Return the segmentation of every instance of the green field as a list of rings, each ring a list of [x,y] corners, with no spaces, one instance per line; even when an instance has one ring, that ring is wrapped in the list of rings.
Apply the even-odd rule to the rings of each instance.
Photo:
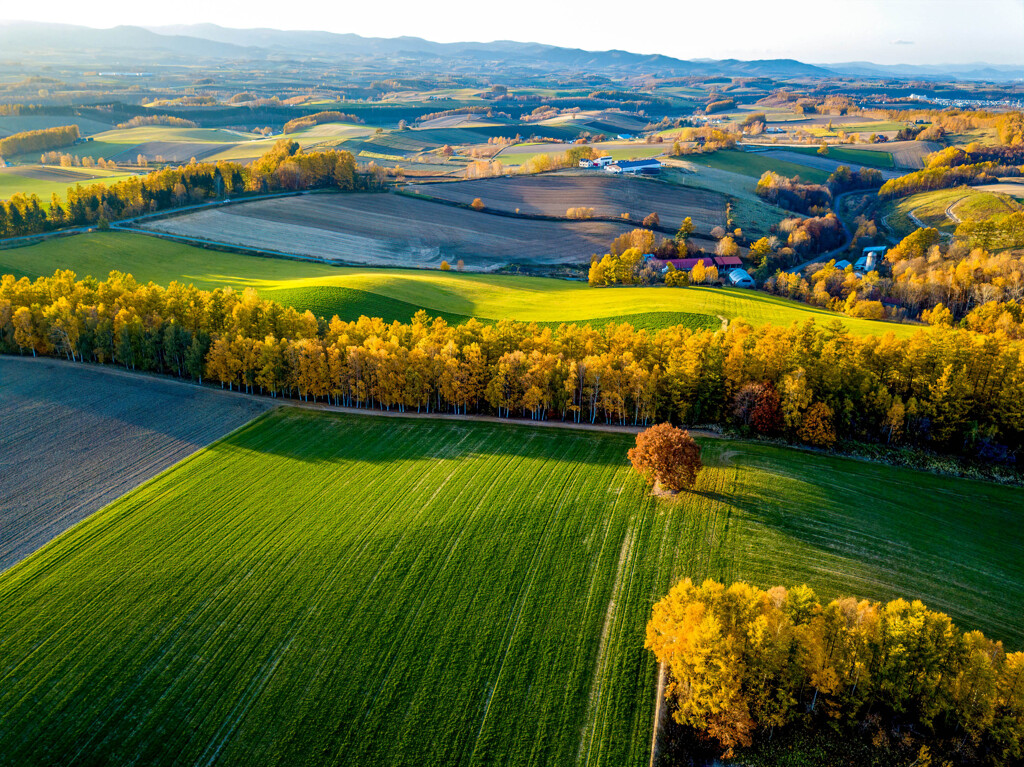
[[[630,142],[620,141],[616,142],[595,143],[591,145],[597,155],[602,156],[607,155],[616,160],[645,159],[658,156],[670,150],[671,146],[663,144],[647,144],[640,142]],[[562,154],[572,145],[560,144],[527,143],[514,145],[503,150],[494,158],[507,165],[519,165],[539,154]]]
[[[38,195],[48,208],[52,193],[56,193],[62,198],[66,198],[68,188],[80,183],[83,187],[99,183],[111,184],[131,177],[132,174],[97,168],[57,168],[57,175],[68,174],[68,178],[62,178],[54,180],[43,178],[33,178],[31,174],[40,175],[49,175],[47,167],[35,165],[31,166],[16,166],[0,169],[0,199],[8,199],[16,194]]]
[[[772,171],[788,177],[798,176],[805,181],[812,183],[824,183],[830,174],[829,172],[753,152],[734,150],[720,150],[711,153],[686,155],[683,159],[694,164],[732,172],[757,179],[767,171]]]
[[[655,666],[641,645],[651,606],[680,576],[746,579],[760,586],[810,584],[824,599],[846,593],[872,598],[917,597],[1019,650],[1024,637],[1019,614],[1024,595],[1023,491],[763,445],[705,440],[703,473],[695,491],[675,501],[654,499],[624,458],[632,436],[502,425],[333,415],[285,409],[259,419],[112,504],[0,577],[0,675],[0,764],[438,765],[647,765],[655,694]]]
[[[826,158],[838,162],[859,164],[877,168],[890,169],[895,167],[893,156],[890,152],[859,149],[841,146],[829,146],[829,152]],[[817,155],[818,148],[809,146],[786,146],[785,150],[804,154]]]
[[[742,318],[755,325],[770,324],[785,325],[811,318],[823,323],[839,318],[853,332],[865,335],[893,332],[900,336],[911,336],[918,327],[851,318],[756,291],[727,288],[589,288],[585,283],[535,277],[379,268],[354,268],[216,252],[142,235],[122,233],[97,233],[50,240],[37,245],[0,251],[0,272],[29,276],[50,275],[57,268],[72,269],[80,276],[104,277],[114,269],[133,274],[138,280],[166,285],[174,279],[209,289],[217,286],[254,287],[266,298],[285,301],[327,316],[335,313],[347,319],[356,319],[366,306],[380,306],[386,300],[389,312],[408,311],[396,301],[436,314],[470,316],[495,320],[505,318],[546,323],[620,320],[645,314],[645,327],[669,326],[678,313],[705,316],[710,327],[720,318]],[[371,294],[354,300],[352,290]]]
[[[952,235],[958,223],[947,215],[947,209],[961,220],[982,220],[1021,209],[1021,204],[1008,195],[971,189],[970,187],[958,187],[915,194],[885,202],[881,210],[882,218],[895,235],[903,237],[915,231],[919,225],[911,216],[915,216],[922,225],[936,228],[945,234]]]

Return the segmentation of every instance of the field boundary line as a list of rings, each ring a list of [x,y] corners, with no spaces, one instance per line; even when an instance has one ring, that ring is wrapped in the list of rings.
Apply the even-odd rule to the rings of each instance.
[[[656,696],[656,704],[652,731],[651,752],[649,767],[654,767],[657,754],[657,747],[663,708],[664,694],[664,690],[666,678],[666,669],[663,661],[659,666],[658,680]]]

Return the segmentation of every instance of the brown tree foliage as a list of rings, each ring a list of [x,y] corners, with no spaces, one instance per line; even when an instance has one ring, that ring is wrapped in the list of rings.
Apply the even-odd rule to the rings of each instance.
[[[637,435],[636,446],[628,451],[628,456],[634,468],[651,484],[657,483],[675,492],[693,487],[702,468],[701,449],[686,430],[675,427],[668,423],[663,423],[651,427]]]

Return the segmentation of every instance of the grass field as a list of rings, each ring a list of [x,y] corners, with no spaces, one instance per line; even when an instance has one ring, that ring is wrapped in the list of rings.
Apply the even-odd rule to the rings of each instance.
[[[888,152],[860,149],[842,146],[829,146],[829,152],[826,158],[844,163],[851,163],[879,168],[890,169],[895,167],[892,154]],[[786,146],[787,151],[817,156],[818,148],[809,146]]]
[[[1021,647],[1020,605],[1024,599],[1024,534],[1018,523],[1023,491],[777,448],[714,440],[704,442],[705,468],[695,492],[673,502],[652,498],[624,458],[632,436],[513,426],[332,415],[285,409],[236,432],[103,510],[0,578],[0,711],[0,763],[291,765],[647,765],[655,689],[655,666],[641,643],[651,606],[679,576],[747,579],[761,586],[808,583],[825,599],[845,593],[874,598],[919,597],[964,625]]]
[[[599,156],[609,155],[616,160],[643,159],[655,157],[672,149],[664,144],[646,144],[641,142],[619,141],[610,141],[590,145]],[[539,154],[562,154],[575,146],[571,144],[561,144],[547,143],[535,144],[527,143],[508,147],[500,152],[494,159],[500,160],[503,164],[512,166],[521,164]]]
[[[48,166],[28,165],[0,169],[0,199],[8,199],[16,194],[37,194],[48,208],[52,193],[56,193],[62,198],[66,198],[67,189],[76,185],[88,186],[98,183],[111,184],[131,177],[131,174],[97,168],[65,168]]]
[[[579,322],[644,315],[653,323],[663,314],[664,324],[670,324],[674,312],[709,317],[743,318],[755,326],[768,323],[785,325],[812,318],[821,324],[839,318],[851,331],[862,335],[892,333],[905,337],[917,331],[919,327],[850,318],[760,292],[723,288],[591,288],[582,283],[535,277],[391,269],[349,268],[209,251],[142,235],[119,233],[97,233],[47,241],[31,246],[0,251],[0,272],[26,276],[50,275],[57,268],[72,268],[77,274],[104,277],[113,269],[129,272],[142,281],[166,284],[175,279],[209,289],[217,286],[256,287],[265,298],[281,297],[309,308],[320,307],[326,316],[336,312],[347,319],[357,318],[350,307],[351,293],[339,293],[336,300],[327,289],[342,288],[371,294],[356,301],[359,314],[369,303],[389,299],[391,308],[405,309],[393,301],[437,313],[492,319],[508,318],[541,322]]]
[[[788,177],[798,176],[805,181],[813,183],[824,183],[830,174],[826,171],[787,161],[762,155],[758,153],[735,150],[720,150],[715,152],[703,154],[686,155],[684,159],[697,165],[728,171],[756,179],[769,170]]]
[[[984,219],[1021,209],[1021,204],[1008,195],[986,191],[981,191],[968,187],[958,187],[915,194],[886,202],[881,210],[883,220],[896,236],[903,237],[915,231],[919,225],[933,227],[950,236],[956,229],[957,221],[948,215],[947,211],[963,221]]]

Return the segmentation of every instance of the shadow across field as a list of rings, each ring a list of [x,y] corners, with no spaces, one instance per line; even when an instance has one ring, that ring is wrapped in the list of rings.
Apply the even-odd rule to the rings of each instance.
[[[0,570],[6,569],[50,540],[116,498],[269,408],[270,404],[159,379],[120,375],[88,365],[73,365],[54,360],[0,356]]]

